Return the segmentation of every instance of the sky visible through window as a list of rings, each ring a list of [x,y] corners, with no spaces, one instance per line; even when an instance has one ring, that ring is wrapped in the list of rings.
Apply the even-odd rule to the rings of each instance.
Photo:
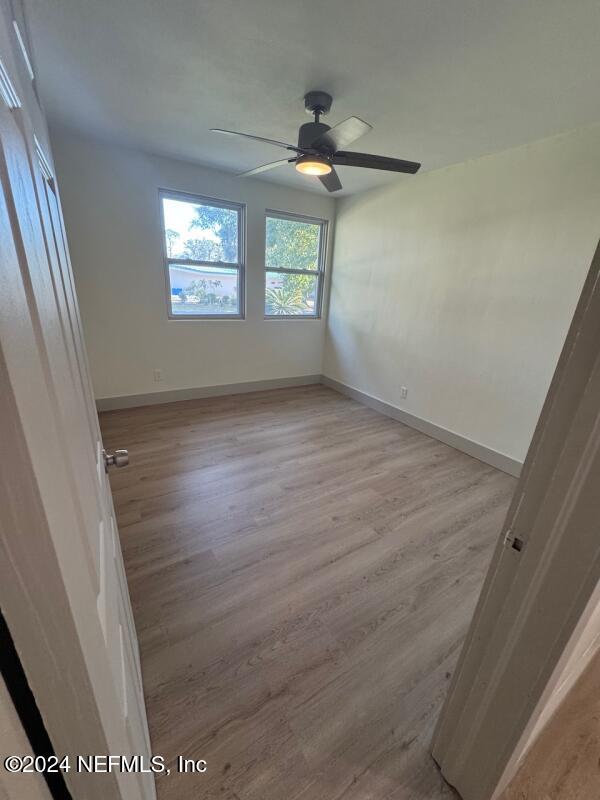
[[[215,232],[208,229],[202,229],[192,226],[193,221],[197,218],[196,209],[197,205],[191,202],[177,200],[169,198],[163,198],[163,209],[167,250],[167,256],[172,257],[183,257],[186,245],[191,240],[206,240],[218,243],[219,238]],[[170,235],[171,230],[176,236]]]

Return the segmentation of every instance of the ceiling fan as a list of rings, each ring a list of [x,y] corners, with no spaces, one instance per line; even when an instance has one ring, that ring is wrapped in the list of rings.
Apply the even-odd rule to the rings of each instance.
[[[320,91],[311,91],[305,95],[304,100],[306,112],[315,116],[314,122],[306,123],[300,126],[297,145],[240,132],[216,128],[210,131],[233,136],[237,136],[271,144],[295,153],[292,157],[268,163],[243,173],[239,177],[252,176],[288,163],[293,163],[298,172],[309,175],[317,176],[327,190],[334,193],[343,187],[334,166],[348,166],[415,174],[422,164],[405,160],[343,150],[347,146],[370,131],[372,126],[357,117],[351,117],[332,127],[321,122],[320,117],[328,113],[332,104],[332,98],[328,93]]]

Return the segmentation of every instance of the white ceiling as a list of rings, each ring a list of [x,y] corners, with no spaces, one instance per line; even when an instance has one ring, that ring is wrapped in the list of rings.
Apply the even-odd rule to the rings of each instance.
[[[349,149],[421,161],[424,169],[438,168],[600,120],[600,0],[248,0],[24,0],[41,95],[52,124],[78,129],[103,139],[236,172],[282,157],[283,150],[209,133],[209,127],[225,127],[294,142],[299,124],[309,120],[303,109],[302,95],[309,89],[325,89],[335,97],[329,125],[355,114],[371,123],[375,129]],[[345,167],[338,169],[346,194],[411,177]],[[291,166],[283,166],[263,178],[297,187],[324,191],[317,180],[298,175]]]

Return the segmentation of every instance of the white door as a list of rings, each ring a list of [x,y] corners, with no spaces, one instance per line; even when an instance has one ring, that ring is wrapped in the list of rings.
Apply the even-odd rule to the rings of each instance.
[[[589,659],[599,644],[597,612],[600,571],[600,539],[597,528],[600,517],[600,244],[588,275],[547,396],[508,515],[495,552],[433,741],[433,754],[448,782],[457,788],[464,800],[486,800],[497,795],[513,772],[543,718],[555,703],[559,686],[579,673],[572,659]]]
[[[102,443],[93,399],[56,185],[49,156],[37,139],[46,132],[33,130],[36,114],[29,113],[26,100],[17,109],[0,100],[0,432],[3,444],[0,499],[1,548],[0,602],[57,755],[69,755],[73,768],[64,776],[74,798],[150,800],[156,796],[151,772],[126,774],[120,771],[84,774],[74,768],[78,754],[141,756],[148,762],[150,751],[137,643],[110,491],[106,479]],[[10,68],[15,54],[2,50],[3,67],[18,95],[29,97]],[[0,45],[11,46],[13,32],[2,19]]]

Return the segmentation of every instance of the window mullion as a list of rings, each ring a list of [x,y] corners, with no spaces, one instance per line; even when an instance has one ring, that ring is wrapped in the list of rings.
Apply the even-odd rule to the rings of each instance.
[[[241,263],[235,263],[203,261],[181,258],[167,257],[167,261],[169,265],[178,266],[176,265],[187,266],[192,266],[212,268],[231,269],[239,269],[243,266]]]
[[[273,267],[265,266],[265,271],[270,272],[288,274],[296,274],[317,275],[323,272],[321,268],[314,270],[308,270],[289,268],[277,267]]]

